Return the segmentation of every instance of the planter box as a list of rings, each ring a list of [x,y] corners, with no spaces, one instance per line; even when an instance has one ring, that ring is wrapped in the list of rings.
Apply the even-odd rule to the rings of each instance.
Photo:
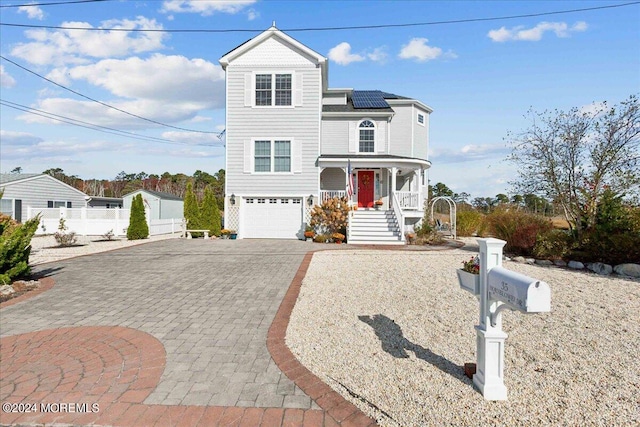
[[[480,296],[479,284],[479,280],[480,276],[476,274],[469,273],[461,269],[457,269],[458,280],[461,288],[471,293],[476,296]]]

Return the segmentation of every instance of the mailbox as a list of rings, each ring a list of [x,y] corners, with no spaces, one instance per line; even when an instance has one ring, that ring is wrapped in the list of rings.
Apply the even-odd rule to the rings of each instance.
[[[522,274],[511,271],[499,266],[495,266],[488,273],[487,279],[488,283],[488,299],[502,302],[506,304],[512,309],[527,313],[546,312],[550,311],[550,299],[551,292],[548,284],[540,280],[534,279]]]

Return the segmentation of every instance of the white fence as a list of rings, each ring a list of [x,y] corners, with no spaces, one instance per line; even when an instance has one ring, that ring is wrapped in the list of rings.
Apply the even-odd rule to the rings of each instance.
[[[54,233],[58,230],[60,218],[64,218],[68,230],[83,236],[100,236],[112,231],[115,236],[126,236],[126,232],[129,225],[130,210],[119,208],[108,209],[104,208],[57,208],[35,209],[28,206],[27,211],[28,218],[34,217],[40,212],[41,220],[36,234]],[[168,234],[182,231],[182,218],[175,219],[147,220],[149,227],[150,235]],[[147,219],[151,216],[148,208],[145,212]]]

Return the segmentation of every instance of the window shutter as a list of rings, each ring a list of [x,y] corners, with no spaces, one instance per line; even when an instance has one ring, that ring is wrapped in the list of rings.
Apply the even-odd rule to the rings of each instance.
[[[385,147],[387,128],[387,121],[381,121],[377,123],[376,136],[376,140],[377,152],[382,153],[386,152],[386,145]]]
[[[253,82],[252,73],[245,73],[244,80],[244,105],[248,107],[252,106],[253,92]]]
[[[243,155],[244,159],[244,168],[243,172],[246,173],[250,173],[253,171],[251,170],[252,164],[252,140],[248,139],[244,141],[244,151]]]
[[[14,211],[14,219],[18,221],[18,222],[22,222],[22,202],[19,198],[15,200]]]
[[[354,122],[349,122],[348,130],[349,136],[349,152],[354,154],[357,150],[356,149],[356,142],[357,144],[356,137],[356,123]]]
[[[294,99],[295,97],[294,105],[297,106],[302,106],[303,104],[303,75],[300,73],[294,75],[295,86],[295,90]]]
[[[72,202],[68,201],[66,204],[67,206],[65,207],[69,208],[72,208]]]
[[[47,201],[47,207],[49,208],[53,208],[53,201]]]
[[[291,141],[292,147],[292,173],[302,173],[302,148],[300,143],[296,141]]]

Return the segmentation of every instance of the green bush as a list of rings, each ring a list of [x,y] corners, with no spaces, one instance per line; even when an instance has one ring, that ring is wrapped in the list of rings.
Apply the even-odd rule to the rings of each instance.
[[[526,213],[522,211],[505,209],[497,209],[485,217],[487,221],[488,232],[495,237],[506,241],[505,252],[528,256],[533,255],[533,251],[537,241],[538,236],[544,235],[553,229],[551,221],[544,217],[538,215]]]
[[[149,235],[149,230],[145,215],[143,200],[141,194],[137,194],[133,199],[131,208],[129,225],[127,231],[127,240],[133,240],[146,239]]]
[[[205,189],[203,201],[199,211],[200,217],[200,223],[203,228],[201,229],[208,229],[210,235],[220,236],[221,230],[221,216],[218,207],[217,201],[210,187],[208,185]]]
[[[66,225],[66,220],[61,217],[59,223],[58,232],[54,233],[54,237],[59,246],[62,247],[72,246],[76,243],[77,239],[76,237],[76,233],[72,231],[68,231],[68,227]]]
[[[31,249],[31,240],[37,229],[40,221],[39,215],[27,221],[23,224],[18,224],[9,217],[5,215],[0,215],[0,285],[9,284],[16,278],[22,277],[30,273],[29,261],[29,257]]]
[[[183,210],[184,217],[187,223],[187,229],[202,229],[200,222],[200,214],[196,196],[193,189],[193,185],[190,181],[187,185],[184,199]],[[192,237],[199,237],[202,235],[199,233],[192,233]]]
[[[478,211],[472,210],[465,210],[463,211],[457,211],[456,216],[456,232],[457,236],[472,236],[475,232],[478,236],[482,234],[484,221],[484,215]]]
[[[558,259],[562,259],[571,253],[575,246],[574,239],[567,230],[554,229],[538,237],[532,253],[536,258],[553,260]]]

